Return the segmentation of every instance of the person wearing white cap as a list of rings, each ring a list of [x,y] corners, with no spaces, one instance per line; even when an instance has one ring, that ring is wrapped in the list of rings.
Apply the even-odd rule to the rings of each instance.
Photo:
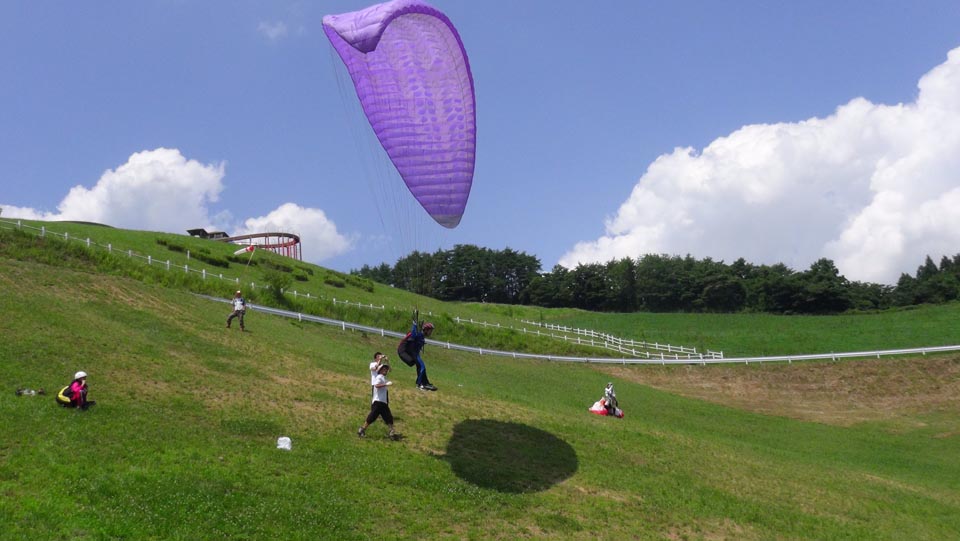
[[[61,389],[56,397],[57,402],[63,406],[68,407],[85,410],[94,405],[96,401],[91,401],[87,400],[88,387],[86,382],[87,376],[86,372],[82,371],[78,371],[75,375],[73,381],[67,386]]]
[[[226,326],[229,330],[231,323],[234,318],[238,318],[241,331],[245,331],[244,314],[245,316],[246,304],[245,300],[242,296],[242,292],[237,290],[232,300],[233,310],[226,320]]]

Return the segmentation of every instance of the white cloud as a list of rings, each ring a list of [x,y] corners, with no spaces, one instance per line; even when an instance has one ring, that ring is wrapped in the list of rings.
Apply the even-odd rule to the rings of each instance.
[[[265,216],[247,219],[239,229],[232,232],[233,235],[242,235],[254,233],[275,232],[293,233],[300,236],[303,259],[314,262],[323,261],[342,254],[350,250],[353,244],[353,239],[339,233],[334,223],[319,209],[301,207],[293,203],[285,203]]]
[[[207,206],[212,202],[216,202],[223,188],[225,163],[203,165],[195,160],[188,160],[176,149],[159,148],[135,153],[120,167],[105,171],[93,187],[75,186],[58,205],[57,212],[44,212],[22,207],[4,206],[4,215],[29,219],[90,221],[125,228],[182,232],[185,227],[206,227],[210,225]]]
[[[268,39],[272,41],[276,41],[287,36],[288,34],[288,29],[286,24],[282,22],[268,22],[264,21],[259,23],[258,27],[258,31]]]
[[[233,235],[268,232],[284,232],[300,234],[302,244],[302,255],[305,260],[317,263],[350,250],[355,240],[339,233],[334,222],[328,219],[322,210],[302,207],[288,202],[264,216],[246,219],[240,226],[235,223],[229,211],[222,211],[211,217],[210,204],[216,202],[224,188],[225,164],[203,164],[195,160],[188,160],[176,149],[159,149],[135,153],[122,165],[103,174],[91,189],[76,185],[59,204],[57,212],[46,212],[10,205],[1,205],[3,218],[18,218],[51,221],[64,220],[97,222],[122,228],[168,232],[183,234],[189,229],[200,227],[227,231]]]
[[[658,253],[710,257],[730,262],[742,256],[751,263],[782,263],[801,271],[821,257],[831,258],[848,279],[894,284],[902,272],[913,273],[928,254],[935,259],[960,253],[960,48],[950,51],[947,61],[920,78],[918,99],[910,104],[880,105],[859,97],[841,106],[831,116],[792,123],[747,126],[714,141],[699,153],[691,148],[679,148],[654,160],[615,215],[605,221],[606,233],[597,240],[577,243],[559,262],[564,266]]]

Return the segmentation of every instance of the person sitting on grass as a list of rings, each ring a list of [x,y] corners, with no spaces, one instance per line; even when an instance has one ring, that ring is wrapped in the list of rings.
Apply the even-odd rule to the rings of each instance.
[[[94,405],[96,401],[91,401],[87,400],[88,386],[86,380],[88,375],[83,371],[78,371],[75,375],[73,381],[67,386],[61,389],[55,398],[61,406],[85,410]]]
[[[618,402],[614,388],[613,383],[609,382],[606,386],[604,392],[604,401],[609,415],[616,415],[618,408]]]

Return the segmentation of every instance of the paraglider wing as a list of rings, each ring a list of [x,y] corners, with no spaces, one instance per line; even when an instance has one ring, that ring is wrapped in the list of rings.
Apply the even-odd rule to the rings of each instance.
[[[435,221],[449,229],[460,224],[472,184],[475,164],[476,131],[474,86],[468,60],[457,30],[443,13],[418,0],[394,0],[359,11],[323,17],[324,31],[347,68],[364,112],[380,142],[413,196]]]

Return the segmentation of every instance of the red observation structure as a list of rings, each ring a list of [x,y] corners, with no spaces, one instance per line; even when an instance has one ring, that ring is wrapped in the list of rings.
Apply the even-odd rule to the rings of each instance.
[[[293,259],[302,260],[301,241],[299,235],[281,232],[272,232],[256,233],[231,237],[223,232],[208,232],[203,229],[192,229],[187,232],[193,236],[244,246],[254,246],[258,249],[264,249]]]

